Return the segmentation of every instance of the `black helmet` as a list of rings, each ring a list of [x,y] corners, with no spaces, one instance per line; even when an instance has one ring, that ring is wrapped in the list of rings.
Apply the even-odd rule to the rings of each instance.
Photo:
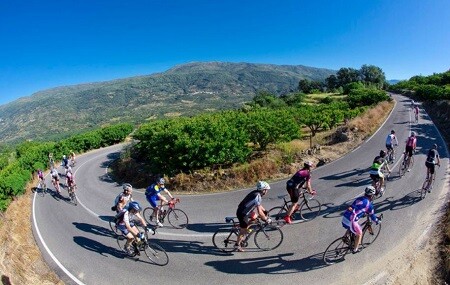
[[[304,167],[308,169],[310,169],[313,165],[314,164],[310,161],[306,161],[304,164]]]
[[[386,151],[382,150],[380,150],[380,154],[378,154],[382,157],[385,157],[386,155]]]
[[[395,134],[395,131],[393,130],[391,130],[391,134]]]

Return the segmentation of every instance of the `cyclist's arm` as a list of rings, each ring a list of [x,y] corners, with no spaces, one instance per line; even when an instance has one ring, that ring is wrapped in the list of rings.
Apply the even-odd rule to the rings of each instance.
[[[170,198],[173,199],[174,199],[174,198],[171,193],[170,193],[168,189],[164,189],[165,193],[167,193]]]
[[[303,188],[307,189],[307,191],[311,194],[313,194],[313,190],[311,184],[311,179],[309,179],[305,182],[306,186]]]
[[[257,211],[260,218],[261,217],[265,222],[268,218],[268,216],[266,214],[265,208],[261,205],[257,205],[259,206],[256,206]]]
[[[143,227],[147,227],[147,224],[143,218],[140,214],[141,213],[136,213],[136,215],[135,215],[140,221],[141,225],[143,225]]]

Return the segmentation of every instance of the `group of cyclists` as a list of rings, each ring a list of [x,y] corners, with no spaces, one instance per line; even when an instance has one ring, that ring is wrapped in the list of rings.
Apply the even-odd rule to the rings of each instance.
[[[68,159],[66,155],[62,155],[61,166],[64,168],[65,172],[66,181],[65,185],[66,185],[68,189],[74,189],[75,184],[75,176],[73,173],[71,165],[75,165],[75,153],[71,151]],[[48,159],[49,157],[50,172],[51,180],[58,194],[61,194],[60,184],[60,175],[54,164],[53,154],[49,152]],[[40,169],[38,169],[37,172],[38,181],[38,185],[44,185],[44,172]],[[45,190],[47,189],[42,189]]]
[[[351,231],[356,236],[352,250],[353,254],[361,251],[362,228],[358,222],[366,214],[377,224],[381,222],[380,218],[375,215],[374,207],[372,202],[375,196],[383,194],[386,182],[383,171],[391,172],[389,164],[395,160],[395,146],[398,146],[399,142],[393,129],[386,139],[386,150],[382,149],[374,159],[369,171],[372,185],[365,187],[364,195],[355,199],[351,205],[344,211],[341,224],[346,229]],[[135,224],[135,220],[139,221],[147,230],[151,230],[140,213],[142,206],[132,198],[132,185],[126,183],[122,185],[123,191],[115,199],[112,210],[116,212],[115,218],[116,226],[127,239],[124,249],[128,252],[132,251],[131,245],[133,241],[140,242],[142,236]],[[236,250],[240,252],[244,251],[240,243],[248,233],[250,225],[258,218],[270,224],[271,220],[262,204],[262,197],[266,195],[271,188],[267,181],[257,181],[256,189],[247,194],[239,204],[236,213],[240,226],[239,236],[235,245]],[[311,161],[306,161],[303,165],[286,183],[286,190],[292,202],[284,219],[286,224],[292,224],[291,215],[297,210],[301,188],[305,188],[310,195],[316,194],[311,185],[311,171],[314,166]],[[159,220],[159,208],[170,202],[163,194],[164,192],[171,199],[175,198],[165,186],[165,178],[159,178],[146,189],[145,194],[146,201],[153,207],[153,213],[150,219],[155,219],[155,223],[159,228],[164,226]],[[435,174],[435,165],[441,165],[436,143],[428,152],[425,165],[427,169],[427,176]],[[411,159],[416,149],[417,143],[416,133],[412,131],[406,142],[404,160]],[[62,162],[66,172],[67,185],[74,184],[74,176],[68,160],[64,154]],[[59,175],[53,165],[51,171],[52,180],[59,184]],[[39,180],[44,178],[42,171],[38,171]],[[75,154],[71,155],[70,159],[74,161]],[[414,108],[418,114],[418,108],[414,103]],[[380,188],[376,188],[378,181]]]

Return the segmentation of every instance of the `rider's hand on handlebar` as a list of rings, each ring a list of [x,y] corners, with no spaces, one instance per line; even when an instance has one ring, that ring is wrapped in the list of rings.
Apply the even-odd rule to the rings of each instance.
[[[271,218],[267,218],[265,222],[268,224],[269,224],[273,221],[272,220]]]

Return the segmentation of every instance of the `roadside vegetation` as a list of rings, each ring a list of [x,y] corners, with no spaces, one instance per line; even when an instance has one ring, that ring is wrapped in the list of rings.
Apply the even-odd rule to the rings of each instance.
[[[407,80],[399,82],[389,88],[391,91],[405,95],[417,101],[421,101],[423,106],[444,137],[447,143],[447,149],[450,149],[450,126],[449,122],[450,114],[450,70],[442,73],[438,73],[428,76],[414,76]],[[450,284],[450,202],[447,202],[446,213],[441,223],[440,227],[442,230],[441,236],[440,251],[442,258],[442,270],[438,271],[437,274],[442,274],[447,284]]]

